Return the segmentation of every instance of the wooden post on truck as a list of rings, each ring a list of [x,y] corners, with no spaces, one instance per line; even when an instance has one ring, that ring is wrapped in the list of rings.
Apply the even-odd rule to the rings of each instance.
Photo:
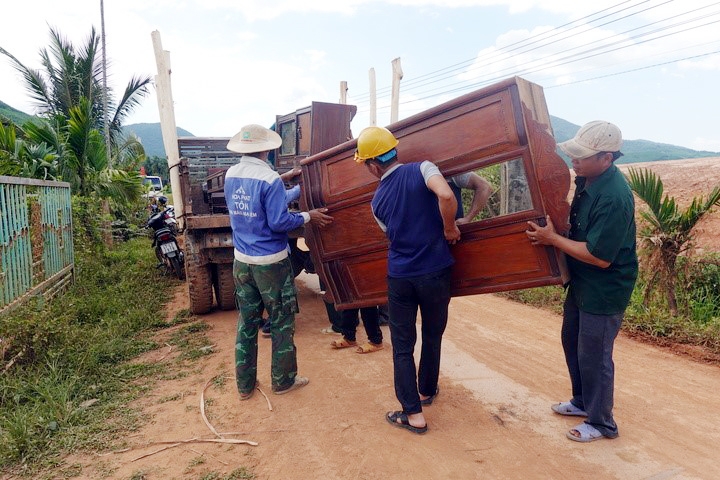
[[[155,77],[155,81],[160,119],[163,142],[167,158],[174,205],[178,222],[178,227],[182,230],[184,226],[184,207],[180,183],[179,170],[180,163],[177,139],[177,132],[175,120],[170,77],[171,70],[170,65],[169,52],[163,50],[159,30],[151,33],[158,73]]]
[[[376,83],[376,79],[375,72],[374,68],[370,68],[369,73],[368,71],[369,77],[370,107],[369,118],[369,122],[368,126],[377,126],[377,104]]]
[[[339,103],[342,104],[347,104],[347,89],[348,91],[347,82],[345,81],[341,81],[340,84],[340,94]]]
[[[403,72],[401,66],[401,61],[399,57],[392,60],[392,69],[393,73],[392,84],[391,113],[390,124],[394,123],[398,121],[399,115],[399,104],[400,82],[403,77]]]

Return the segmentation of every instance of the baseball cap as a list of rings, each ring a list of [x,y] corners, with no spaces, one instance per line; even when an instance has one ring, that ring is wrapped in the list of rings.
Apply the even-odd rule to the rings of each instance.
[[[558,144],[559,148],[570,157],[574,159],[580,159],[588,157],[601,152],[618,152],[621,148],[623,143],[620,129],[613,124],[605,121],[591,121],[580,128],[573,139]]]
[[[275,132],[258,124],[251,124],[245,126],[235,135],[231,138],[227,145],[228,150],[239,153],[253,153],[273,150],[279,147],[282,143],[282,138]]]

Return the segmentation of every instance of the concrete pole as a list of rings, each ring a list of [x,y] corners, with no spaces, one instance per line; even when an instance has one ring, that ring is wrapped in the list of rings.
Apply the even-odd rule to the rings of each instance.
[[[403,77],[403,74],[401,66],[401,61],[399,57],[392,60],[392,69],[393,73],[392,84],[391,113],[390,124],[394,123],[398,121],[399,104],[400,81]]]
[[[369,126],[377,126],[377,107],[376,84],[376,79],[375,72],[374,68],[370,68],[369,73],[369,92],[370,97],[369,100],[370,104],[369,121]]]
[[[176,128],[170,78],[171,71],[170,62],[170,53],[162,49],[160,34],[157,30],[151,33],[158,73],[155,77],[155,82],[163,142],[166,153],[169,168],[170,180],[175,210],[177,214],[178,226],[181,230],[184,226],[184,206],[180,182],[179,169],[180,162]]]

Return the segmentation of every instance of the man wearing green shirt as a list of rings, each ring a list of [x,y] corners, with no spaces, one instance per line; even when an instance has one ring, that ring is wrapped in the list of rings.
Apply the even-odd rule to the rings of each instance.
[[[545,228],[528,221],[530,229],[526,232],[533,245],[552,245],[566,254],[570,277],[564,308],[561,338],[572,387],[572,399],[552,406],[553,411],[562,415],[586,417],[586,421],[567,432],[567,437],[573,441],[587,442],[603,438],[617,438],[618,429],[613,417],[614,367],[612,356],[614,341],[619,331],[638,273],[633,195],[623,175],[613,163],[621,156],[622,138],[620,130],[613,124],[602,121],[593,121],[583,126],[573,139],[558,145],[571,158],[576,177],[576,188],[570,211],[570,232],[567,238],[556,233],[549,216]]]

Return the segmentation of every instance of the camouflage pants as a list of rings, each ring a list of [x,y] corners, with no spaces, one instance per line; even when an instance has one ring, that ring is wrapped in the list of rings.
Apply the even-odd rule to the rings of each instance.
[[[240,393],[249,393],[255,386],[257,375],[258,331],[263,323],[262,315],[263,309],[267,310],[269,316],[272,340],[271,377],[273,391],[282,390],[291,386],[297,373],[296,348],[294,344],[295,316],[298,310],[291,260],[287,259],[268,265],[251,265],[235,260],[233,268],[236,306],[239,312],[235,352],[235,364],[237,388]]]

